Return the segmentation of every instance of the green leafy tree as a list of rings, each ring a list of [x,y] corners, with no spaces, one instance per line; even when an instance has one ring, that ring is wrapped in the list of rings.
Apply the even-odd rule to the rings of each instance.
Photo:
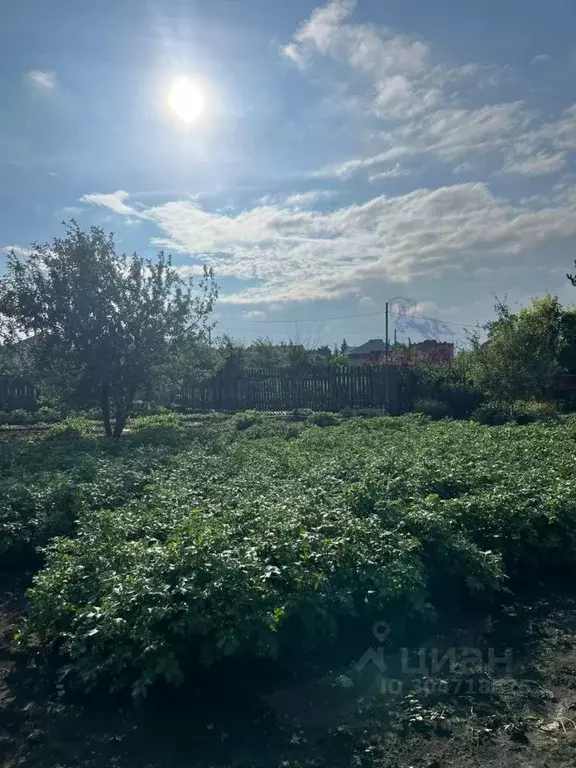
[[[49,383],[70,401],[83,405],[99,403],[107,436],[120,437],[138,391],[147,387],[157,377],[175,349],[189,339],[202,337],[207,328],[207,321],[217,294],[212,272],[207,269],[198,284],[183,280],[167,255],[161,251],[153,261],[136,255],[117,254],[113,238],[97,226],[83,232],[74,220],[65,225],[65,236],[45,245],[35,244],[29,254],[20,256],[13,252],[9,255],[6,274],[0,281],[0,314],[6,334],[13,341],[27,337],[37,368]]]
[[[345,355],[349,350],[350,348],[346,340],[346,338],[343,338],[339,351],[341,355]]]
[[[252,343],[248,349],[249,364],[251,367],[268,369],[279,368],[282,356],[280,348],[274,344],[272,340],[268,338],[258,338]]]
[[[482,344],[478,333],[471,337],[472,348],[466,357],[471,377],[491,399],[510,403],[518,399],[535,397],[540,399],[547,397],[555,378],[562,368],[561,357],[567,343],[563,333],[565,313],[557,297],[548,294],[543,297],[532,299],[530,306],[523,308],[514,315],[504,301],[498,301],[495,306],[496,318],[484,326],[488,339]]]

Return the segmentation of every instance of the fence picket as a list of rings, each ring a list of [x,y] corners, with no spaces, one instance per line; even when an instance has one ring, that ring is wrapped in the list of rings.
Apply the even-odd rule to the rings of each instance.
[[[210,380],[197,384],[191,380],[183,382],[180,393],[180,405],[186,409],[199,410],[213,408],[219,410],[240,410],[251,408],[265,411],[290,410],[297,408],[307,408],[336,411],[346,407],[359,408],[382,408],[391,413],[398,413],[400,405],[399,378],[395,366],[370,367],[366,366],[327,366],[323,368],[308,371],[250,370],[240,371],[236,370],[220,371]]]

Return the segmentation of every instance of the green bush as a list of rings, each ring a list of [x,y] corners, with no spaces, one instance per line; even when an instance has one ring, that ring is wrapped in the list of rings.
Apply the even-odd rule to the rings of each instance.
[[[307,421],[309,423],[321,427],[325,427],[338,425],[341,422],[339,417],[336,413],[318,411],[313,413],[308,416]]]
[[[513,414],[509,405],[505,403],[491,401],[484,403],[476,408],[471,415],[472,420],[476,421],[480,424],[490,426],[503,425],[513,420]]]
[[[182,415],[174,412],[163,411],[165,412],[152,415],[147,415],[137,416],[130,419],[129,424],[130,429],[134,431],[146,430],[162,428],[177,428],[183,426],[184,420]]]
[[[452,417],[452,412],[449,406],[445,403],[438,400],[430,399],[420,399],[415,404],[414,409],[417,413],[421,413],[435,420]]]
[[[237,414],[231,419],[232,426],[237,430],[241,431],[260,423],[263,421],[263,417],[262,413],[252,410],[248,410]]]
[[[307,421],[314,412],[310,409],[295,408],[286,416],[287,420],[294,421]]]
[[[517,401],[513,405],[512,410],[515,421],[519,424],[526,424],[538,421],[550,421],[559,418],[559,413],[554,403],[530,399]]]
[[[60,440],[77,440],[90,435],[93,425],[91,421],[84,416],[75,416],[66,418],[63,422],[50,426],[43,435],[43,439],[47,441]]]
[[[35,423],[40,420],[34,413],[21,409],[17,409],[9,411],[0,411],[0,425],[26,425]]]
[[[482,402],[484,397],[481,391],[471,382],[463,365],[455,363],[451,365],[418,365],[404,372],[404,379],[403,388],[412,393],[413,402],[420,400],[436,400],[445,404],[450,410],[450,414],[456,418],[467,418]],[[411,407],[408,398],[407,411]]]

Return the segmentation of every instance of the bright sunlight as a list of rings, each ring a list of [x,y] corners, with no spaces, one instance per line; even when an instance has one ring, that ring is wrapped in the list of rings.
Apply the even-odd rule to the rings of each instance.
[[[179,77],[170,86],[167,103],[170,108],[179,119],[186,123],[193,123],[200,115],[203,111],[205,105],[203,96],[199,88],[191,81],[185,77]]]

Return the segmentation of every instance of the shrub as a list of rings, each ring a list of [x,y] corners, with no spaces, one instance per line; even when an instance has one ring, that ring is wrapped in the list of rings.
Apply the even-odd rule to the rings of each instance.
[[[483,394],[470,380],[463,365],[456,363],[450,365],[419,365],[409,369],[403,373],[403,388],[413,393],[414,400],[436,400],[446,404],[449,408],[451,415],[457,418],[467,418],[481,403],[483,399]],[[410,409],[409,398],[405,408]]]
[[[84,416],[77,416],[73,417],[69,417],[63,422],[53,425],[47,429],[43,436],[45,440],[49,441],[54,440],[77,440],[89,436],[92,430],[92,422]]]
[[[420,399],[415,404],[414,408],[417,413],[421,413],[435,420],[452,417],[452,412],[450,408],[446,403],[433,399]]]
[[[263,421],[263,417],[262,413],[252,410],[247,410],[234,416],[231,421],[232,426],[237,430],[244,430],[262,422]]]
[[[34,413],[21,409],[16,409],[5,412],[0,410],[0,424],[5,425],[25,425],[37,422],[39,419]]]
[[[540,401],[533,399],[526,400],[516,401],[513,405],[512,410],[515,421],[519,424],[526,424],[538,421],[550,421],[559,418],[559,413],[554,403],[544,401]]]
[[[483,425],[493,426],[506,424],[513,420],[513,415],[510,406],[506,403],[490,401],[482,404],[475,409],[471,415],[472,419]]]
[[[314,412],[310,409],[295,408],[289,413],[286,418],[291,421],[306,421]]]
[[[181,427],[184,423],[183,416],[174,412],[165,411],[154,415],[145,415],[132,418],[129,423],[129,427],[134,431],[148,430],[152,429]]]
[[[318,411],[313,413],[308,416],[307,421],[309,423],[321,427],[325,427],[338,425],[341,422],[339,417],[336,413]]]

